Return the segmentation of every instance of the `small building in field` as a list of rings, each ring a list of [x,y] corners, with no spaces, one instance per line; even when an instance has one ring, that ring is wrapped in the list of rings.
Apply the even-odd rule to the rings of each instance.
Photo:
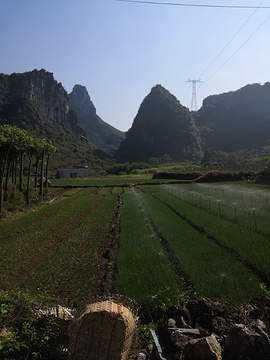
[[[56,178],[70,178],[83,177],[87,177],[89,173],[89,171],[88,166],[81,167],[77,166],[76,166],[72,168],[61,168],[57,169],[56,176]]]

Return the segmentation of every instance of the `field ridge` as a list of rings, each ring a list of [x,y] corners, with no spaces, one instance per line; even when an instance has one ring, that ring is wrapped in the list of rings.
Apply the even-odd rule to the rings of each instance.
[[[120,193],[117,197],[117,201],[111,223],[109,228],[111,229],[108,233],[104,244],[100,250],[100,253],[98,262],[99,266],[96,270],[93,276],[91,289],[89,294],[102,296],[103,295],[110,295],[114,290],[114,283],[116,268],[116,261],[119,244],[120,231],[120,227],[121,216],[123,204],[123,188]]]

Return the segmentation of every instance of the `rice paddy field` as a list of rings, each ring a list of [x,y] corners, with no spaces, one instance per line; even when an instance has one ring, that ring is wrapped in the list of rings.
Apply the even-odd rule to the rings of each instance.
[[[223,298],[240,303],[270,292],[270,187],[246,183],[174,184],[143,185],[139,178],[128,187],[126,179],[105,180],[94,179],[72,187],[59,183],[50,189],[50,201],[0,221],[0,288],[6,290],[16,288],[49,295],[53,301],[70,306],[87,295],[100,295],[113,292],[135,299],[139,305],[150,311],[155,308],[169,306],[190,296],[218,298]]]

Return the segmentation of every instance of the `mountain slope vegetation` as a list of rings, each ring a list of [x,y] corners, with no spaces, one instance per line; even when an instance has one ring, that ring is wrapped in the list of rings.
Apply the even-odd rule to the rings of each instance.
[[[251,149],[253,148],[261,150],[263,146],[268,145],[270,137],[270,83],[268,82],[263,85],[257,84],[248,85],[236,91],[210,96],[203,101],[203,105],[196,115],[196,124],[201,128],[201,132],[204,139],[206,147],[215,148],[213,149],[230,152],[241,148],[244,149]]]
[[[116,157],[120,162],[147,161],[151,157],[159,158],[165,155],[170,157],[173,161],[195,161],[201,158],[202,155],[200,134],[187,108],[181,105],[177,98],[173,95],[161,85],[156,85],[142,102],[131,128],[126,134],[126,138],[121,144],[119,149],[116,153]]]
[[[72,92],[69,95],[69,107],[77,112],[79,124],[84,128],[91,143],[100,149],[109,154],[113,156],[115,152],[118,148],[121,142],[124,138],[124,133],[120,131],[103,121],[96,113],[96,109],[91,100],[87,90],[85,86],[75,85]]]
[[[69,100],[68,95],[63,86],[54,79],[53,74],[42,69],[24,73],[14,73],[10,75],[0,74],[0,125],[7,124],[31,131],[38,137],[47,139],[52,141],[57,150],[51,161],[51,168],[89,165],[94,169],[102,167],[104,160],[107,156],[103,153],[95,148],[87,139],[87,134],[79,124],[77,115],[74,110],[69,110],[68,103]]]

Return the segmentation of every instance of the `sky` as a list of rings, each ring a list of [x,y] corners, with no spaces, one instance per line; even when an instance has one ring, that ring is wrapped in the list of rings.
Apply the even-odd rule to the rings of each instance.
[[[127,131],[131,126],[141,103],[155,85],[160,84],[176,97],[182,105],[191,108],[192,100],[192,84],[188,80],[201,80],[196,85],[197,108],[202,107],[202,102],[207,96],[236,90],[250,83],[264,83],[270,80],[270,0],[155,0],[155,2],[170,3],[255,6],[252,9],[195,7],[128,2],[112,0],[0,0],[0,73],[8,74],[43,69],[53,73],[55,80],[62,83],[67,92],[71,92],[75,84],[85,85],[97,112],[103,120],[121,131]],[[255,9],[260,5],[269,9]]]

